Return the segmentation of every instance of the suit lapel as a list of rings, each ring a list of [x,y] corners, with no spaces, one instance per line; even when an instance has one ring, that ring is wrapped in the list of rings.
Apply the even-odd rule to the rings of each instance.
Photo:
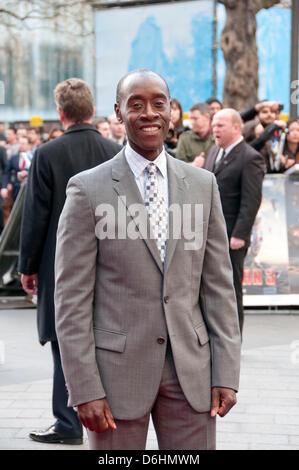
[[[232,149],[222,162],[220,163],[218,167],[215,171],[215,175],[216,175],[221,172],[224,168],[228,167],[237,157],[242,148],[242,145],[243,141],[242,141]]]
[[[114,188],[123,203],[126,207],[128,212],[135,223],[141,237],[147,246],[155,261],[162,273],[163,273],[163,265],[160,257],[158,248],[152,234],[148,213],[132,172],[125,158],[124,150],[122,150],[114,159],[112,170],[112,180]],[[146,224],[146,237],[144,237],[136,220],[136,214],[134,211],[134,205],[136,209],[136,204],[138,204],[139,216]]]
[[[168,238],[166,252],[165,267],[164,271],[166,272],[170,265],[178,240],[179,236],[182,237],[182,224],[183,204],[188,201],[188,188],[185,179],[185,175],[181,166],[179,166],[174,158],[168,155],[167,157],[168,161],[168,176],[169,198],[169,208],[173,207],[169,211],[168,234]],[[176,210],[180,210],[180,218],[174,220],[175,216]],[[173,210],[175,205],[177,209]]]

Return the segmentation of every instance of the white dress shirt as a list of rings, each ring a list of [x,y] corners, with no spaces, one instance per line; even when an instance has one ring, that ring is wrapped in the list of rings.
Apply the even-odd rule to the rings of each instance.
[[[136,183],[138,187],[143,200],[145,200],[145,196],[146,168],[151,161],[148,160],[144,157],[133,150],[129,143],[127,143],[125,149],[125,156],[128,164],[134,175]],[[159,194],[163,196],[165,200],[168,208],[169,203],[168,188],[167,163],[167,160],[164,147],[162,151],[159,155],[153,162],[157,167],[159,171],[157,172],[158,182],[158,188]]]

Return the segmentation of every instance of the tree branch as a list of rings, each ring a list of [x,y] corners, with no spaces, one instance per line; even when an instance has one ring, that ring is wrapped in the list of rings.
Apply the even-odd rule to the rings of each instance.
[[[256,13],[257,13],[262,9],[268,9],[277,4],[280,3],[280,0],[255,0],[256,2]]]

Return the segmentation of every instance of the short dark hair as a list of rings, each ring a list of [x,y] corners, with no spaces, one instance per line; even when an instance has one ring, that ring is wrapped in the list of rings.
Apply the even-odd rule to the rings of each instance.
[[[211,118],[211,116],[212,112],[210,107],[207,103],[203,103],[199,102],[200,103],[196,103],[190,108],[190,112],[193,111],[198,111],[202,114],[209,114]]]
[[[215,102],[219,103],[222,108],[223,106],[223,105],[221,101],[217,98],[212,96],[213,97],[209,97],[206,101],[206,103],[210,105],[211,104]]]
[[[165,79],[158,73],[148,69],[136,69],[136,70],[129,72],[120,79],[117,86],[116,93],[116,104],[120,104],[122,97],[122,90],[124,81],[130,76],[135,74],[144,75],[154,75],[158,77],[165,83],[168,93],[168,94],[170,98],[170,93],[168,85]]]

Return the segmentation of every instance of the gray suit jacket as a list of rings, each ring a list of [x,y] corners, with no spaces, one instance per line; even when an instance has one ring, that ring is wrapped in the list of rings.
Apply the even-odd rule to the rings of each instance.
[[[73,406],[106,396],[115,419],[134,419],[144,416],[152,407],[158,390],[165,359],[167,341],[170,341],[177,374],[186,399],[196,411],[205,412],[210,409],[211,385],[238,389],[240,357],[240,337],[226,230],[214,175],[168,156],[169,204],[182,209],[184,204],[200,205],[203,216],[197,229],[202,235],[201,245],[187,250],[192,224],[196,221],[193,212],[185,224],[182,239],[173,230],[174,210],[169,213],[169,236],[164,269],[154,240],[144,236],[141,226],[144,219],[148,225],[147,212],[132,173],[122,151],[111,160],[91,170],[85,171],[71,178],[68,185],[66,202],[60,219],[57,238],[55,303],[56,309],[56,327],[69,396],[69,405]],[[117,236],[104,238],[99,236],[99,226],[105,231],[105,215],[100,215],[102,207],[115,209],[116,215],[113,225]],[[130,231],[130,237],[123,236],[126,228]],[[141,214],[136,217],[136,203]]]

